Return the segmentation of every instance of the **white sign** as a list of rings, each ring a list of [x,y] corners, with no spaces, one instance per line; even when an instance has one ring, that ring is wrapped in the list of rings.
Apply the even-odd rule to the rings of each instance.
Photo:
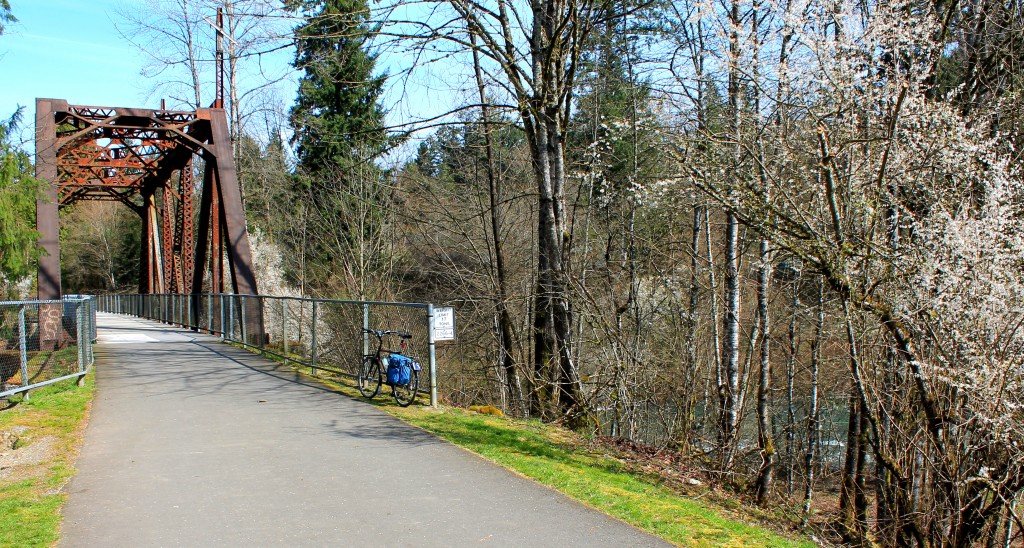
[[[439,308],[434,308],[434,341],[456,340],[455,329],[455,316],[453,307],[441,307]]]

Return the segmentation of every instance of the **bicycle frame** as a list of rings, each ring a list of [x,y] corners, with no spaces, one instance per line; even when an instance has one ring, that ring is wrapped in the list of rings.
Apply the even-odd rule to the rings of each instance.
[[[359,392],[366,397],[373,399],[379,392],[388,368],[385,364],[385,355],[399,354],[405,356],[407,345],[406,341],[412,338],[411,334],[405,332],[395,331],[374,330],[364,328],[362,332],[374,335],[379,342],[375,352],[364,355],[357,379]],[[412,362],[410,366],[409,381],[401,384],[387,382],[391,388],[393,396],[398,404],[403,407],[410,405],[418,392],[419,374],[419,363],[409,358]],[[399,336],[401,352],[384,348],[384,338],[388,336]]]

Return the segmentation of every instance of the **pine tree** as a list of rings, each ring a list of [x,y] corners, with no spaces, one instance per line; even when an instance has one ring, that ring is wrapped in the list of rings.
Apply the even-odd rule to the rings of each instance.
[[[0,298],[6,298],[6,282],[16,282],[31,273],[38,254],[36,242],[39,233],[35,231],[34,220],[38,183],[32,176],[33,169],[28,155],[11,144],[8,136],[15,131],[24,110],[20,109],[5,123],[0,123],[0,291]]]
[[[385,79],[383,75],[374,75],[376,56],[367,51],[367,43],[374,30],[368,25],[369,9],[365,0],[289,0],[287,5],[290,10],[308,15],[305,22],[294,29],[297,51],[293,66],[302,71],[297,100],[289,115],[294,130],[300,169],[314,175],[328,169],[344,168],[354,161],[368,161],[380,154],[386,145],[386,133],[383,122],[384,112],[378,103]]]
[[[367,50],[374,29],[368,24],[369,10],[366,0],[289,0],[286,7],[306,19],[294,31],[297,47],[294,66],[302,71],[297,100],[290,113],[298,159],[298,172],[291,190],[292,215],[299,221],[283,230],[284,244],[300,251],[286,268],[294,282],[312,293],[361,298],[377,295],[390,284],[386,281],[387,237],[387,173],[374,162],[389,145],[383,110],[378,103],[386,76],[374,75],[376,57]]]

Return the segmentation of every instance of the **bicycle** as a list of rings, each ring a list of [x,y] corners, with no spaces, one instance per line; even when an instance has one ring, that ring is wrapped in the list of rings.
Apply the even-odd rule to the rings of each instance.
[[[357,377],[358,389],[363,396],[371,399],[378,395],[385,380],[392,390],[392,395],[400,407],[408,407],[414,400],[418,391],[418,376],[421,368],[419,362],[404,354],[407,347],[407,341],[413,337],[410,333],[395,331],[374,330],[364,328],[363,332],[375,336],[378,341],[377,349],[374,353],[363,356]],[[401,351],[397,352],[384,348],[384,338],[390,336],[399,336]]]

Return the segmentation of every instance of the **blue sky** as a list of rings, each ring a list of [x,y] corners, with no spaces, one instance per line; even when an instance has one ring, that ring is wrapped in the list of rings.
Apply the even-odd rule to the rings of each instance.
[[[35,98],[57,98],[79,105],[159,108],[161,96],[152,93],[153,82],[140,75],[148,59],[120,35],[115,25],[126,28],[126,23],[116,14],[119,7],[143,6],[139,0],[10,0],[12,11],[18,21],[7,26],[0,41],[0,118],[7,119],[19,105],[26,108],[20,139],[26,149],[32,151]],[[389,114],[389,124],[431,117],[447,110],[466,90],[456,91],[461,85],[450,81],[456,72],[450,64],[424,67],[419,77],[406,80],[401,65],[412,61],[407,53],[393,50],[382,52],[377,68],[394,76],[388,82],[389,92],[381,99]],[[271,72],[286,71],[294,53],[286,49],[265,57]],[[295,84],[293,79],[279,84],[278,96],[285,111],[294,96]],[[468,81],[465,76],[454,76],[464,86]],[[168,107],[177,107],[169,101]]]
[[[12,12],[18,21],[7,26],[0,40],[0,118],[6,119],[20,106],[26,107],[20,137],[25,149],[32,150],[34,109],[36,98],[57,98],[79,105],[160,108],[161,94],[153,92],[153,82],[141,75],[149,59],[118,33],[117,25],[126,30],[131,27],[117,14],[117,9],[142,5],[136,0],[10,0]],[[293,53],[283,50],[267,57],[275,73],[286,72]],[[280,83],[282,100],[289,100],[294,92],[294,83],[287,82]],[[181,107],[168,98],[168,108]],[[213,85],[211,72],[208,84]],[[212,50],[206,58],[213,58]]]
[[[73,104],[156,107],[160,99],[146,100],[139,74],[144,60],[118,36],[113,20],[115,4],[122,0],[10,0],[12,11],[18,22],[10,25],[0,37],[0,74],[4,82],[0,89],[0,115],[6,117],[20,105],[27,107],[26,116],[31,117],[37,97],[66,99]]]

